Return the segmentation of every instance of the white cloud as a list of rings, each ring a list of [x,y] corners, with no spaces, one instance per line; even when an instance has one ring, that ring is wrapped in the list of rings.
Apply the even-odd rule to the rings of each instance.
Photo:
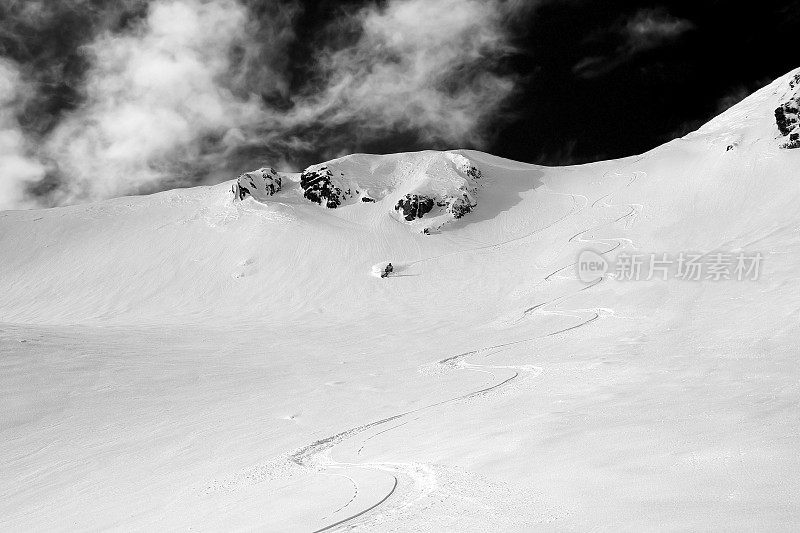
[[[103,34],[86,50],[92,62],[85,89],[86,103],[57,127],[48,145],[49,151],[70,181],[64,201],[114,196],[165,180],[173,180],[202,162],[214,164],[203,144],[210,139],[220,140],[215,148],[217,157],[226,147],[226,141],[237,142],[239,129],[260,122],[263,114],[260,104],[251,95],[235,96],[227,79],[231,70],[231,50],[244,40],[248,11],[235,0],[168,0],[152,4],[145,22],[135,32],[125,35]]]
[[[630,54],[659,46],[668,41],[673,40],[693,28],[693,24],[688,20],[676,18],[665,11],[660,9],[641,9],[626,23],[624,31],[627,37]]]
[[[591,77],[605,74],[635,58],[641,53],[669,44],[694,28],[693,22],[675,17],[661,8],[654,9],[648,8],[638,10],[633,16],[617,24],[611,33],[622,42],[612,54],[585,57],[573,66],[573,72],[582,77]],[[598,39],[595,34],[592,39]]]
[[[317,116],[328,125],[358,123],[364,135],[392,128],[416,131],[423,139],[480,145],[486,136],[485,128],[515,87],[514,78],[492,72],[498,60],[510,51],[509,32],[504,24],[515,4],[498,1],[458,0],[394,0],[382,7],[371,6],[350,16],[362,33],[355,43],[344,48],[320,52],[318,59],[320,72],[328,85],[304,103],[294,114],[298,118]]]
[[[31,143],[20,127],[17,116],[24,103],[24,99],[29,90],[18,67],[10,61],[0,59],[0,210],[27,207],[33,205],[25,194],[26,187],[44,177],[46,169],[34,156]]]

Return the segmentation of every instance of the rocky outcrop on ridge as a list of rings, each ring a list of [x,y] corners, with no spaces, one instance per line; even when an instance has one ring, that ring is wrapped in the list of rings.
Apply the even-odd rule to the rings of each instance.
[[[264,200],[280,191],[282,186],[282,179],[275,169],[270,167],[265,167],[254,171],[245,173],[239,176],[232,186],[232,192],[235,198],[243,201],[247,196],[251,196],[257,200]]]

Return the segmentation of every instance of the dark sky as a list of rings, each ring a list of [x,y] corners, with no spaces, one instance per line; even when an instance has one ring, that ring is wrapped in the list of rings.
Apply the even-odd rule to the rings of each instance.
[[[517,0],[402,0],[345,2],[285,0],[2,0],[0,7],[0,130],[14,133],[0,148],[6,178],[0,177],[0,207],[69,203],[104,197],[221,180],[261,164],[292,170],[349,152],[385,152],[472,147],[517,160],[545,164],[582,163],[640,153],[690,131],[775,78],[800,65],[795,37],[800,23],[800,3],[767,0],[746,5],[727,1]]]
[[[527,53],[511,59],[512,68],[528,79],[518,104],[521,114],[501,130],[490,150],[497,154],[527,161],[557,164],[592,161],[636,154],[692,131],[721,111],[800,64],[795,38],[800,18],[800,3],[789,1],[736,2],[699,0],[664,2],[598,1],[549,2],[528,19],[528,31],[522,45]],[[635,46],[625,26],[644,10],[656,19],[687,22],[676,28],[676,35]]]

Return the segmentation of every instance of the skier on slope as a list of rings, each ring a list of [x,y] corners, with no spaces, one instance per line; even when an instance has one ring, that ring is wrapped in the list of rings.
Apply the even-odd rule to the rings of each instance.
[[[393,267],[391,263],[388,263],[381,274],[381,278],[385,278],[388,277],[391,272],[393,272]]]

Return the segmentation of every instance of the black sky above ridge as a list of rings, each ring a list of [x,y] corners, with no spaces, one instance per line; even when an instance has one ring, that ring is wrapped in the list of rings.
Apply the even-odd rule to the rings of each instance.
[[[663,1],[647,2],[619,0],[547,0],[523,19],[514,21],[516,52],[506,59],[503,67],[521,78],[520,89],[495,128],[494,140],[485,150],[497,155],[525,162],[557,165],[583,163],[640,154],[672,139],[689,133],[748,95],[800,65],[800,53],[795,36],[800,20],[800,2],[768,0],[754,4],[714,0]],[[622,51],[624,38],[619,33],[625,23],[643,10],[689,22],[690,27],[677,37],[632,55]],[[298,28],[307,41],[345,5],[354,6],[367,3],[324,1],[307,3]],[[429,148],[406,134],[377,140],[364,146],[364,151],[380,153]],[[596,72],[582,74],[575,69],[585,58],[598,58]],[[434,148],[453,148],[442,144]]]
[[[606,0],[594,2],[551,2],[541,7],[532,18],[522,46],[530,54],[513,59],[515,70],[528,76],[519,118],[502,129],[492,151],[513,158],[527,154],[528,161],[554,164],[579,163],[638,154],[694,130],[734,103],[800,64],[794,37],[800,17],[800,3],[765,1],[751,4],[717,1],[637,2]],[[691,27],[675,39],[629,56],[621,51],[620,25],[641,9],[651,9],[691,23]],[[596,73],[577,73],[574,67],[587,57],[599,57]]]

